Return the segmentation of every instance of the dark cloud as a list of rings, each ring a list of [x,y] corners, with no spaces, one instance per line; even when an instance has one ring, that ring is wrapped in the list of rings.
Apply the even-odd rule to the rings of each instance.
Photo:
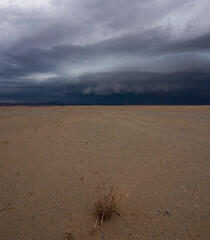
[[[35,103],[42,102],[73,103],[71,104],[89,102],[94,104],[114,101],[126,103],[126,96],[131,104],[131,94],[138,103],[149,98],[150,104],[154,95],[154,103],[158,102],[164,94],[164,103],[174,95],[174,100],[182,99],[183,103],[200,102],[205,103],[209,102],[210,60],[210,34],[209,30],[210,24],[207,8],[209,4],[206,0],[202,0],[203,4],[195,0],[191,1],[184,1],[150,0],[144,1],[132,0],[128,2],[124,0],[111,1],[93,0],[82,1],[76,0],[68,1],[46,0],[45,4],[41,1],[31,2],[27,7],[24,1],[18,0],[13,2],[5,1],[5,5],[0,6],[0,29],[3,34],[0,37],[0,102],[10,101]],[[184,94],[188,97],[180,97]]]
[[[184,68],[188,68],[189,65],[205,66],[209,64],[209,57],[204,57],[203,55],[210,54],[210,33],[195,39],[191,39],[187,41],[171,41],[168,39],[166,34],[156,35],[157,29],[140,35],[131,35],[107,40],[94,44],[89,44],[84,46],[70,45],[61,45],[53,47],[49,49],[39,49],[35,48],[20,52],[17,50],[16,52],[8,53],[1,67],[1,73],[17,76],[23,74],[24,77],[26,74],[36,72],[44,72],[53,71],[55,67],[66,63],[74,65],[92,61],[96,61],[100,58],[104,58],[107,56],[115,58],[129,57],[133,57],[133,64],[135,67],[136,58],[141,56],[146,57],[161,57],[162,59],[155,60],[160,63],[165,58],[173,64],[175,69],[177,64],[180,65],[180,60],[182,63]],[[206,52],[198,52],[198,50],[202,50]]]
[[[80,76],[70,80],[64,79],[52,79],[41,82],[37,82],[21,81],[17,82],[13,81],[9,81],[1,82],[1,88],[0,92],[2,101],[8,98],[11,101],[15,101],[18,103],[47,103],[51,102],[61,104],[76,104],[78,100],[78,104],[91,104],[90,100],[94,100],[101,99],[103,105],[107,101],[109,102],[117,96],[122,102],[129,104],[136,104],[132,101],[131,96],[138,100],[137,95],[142,95],[144,100],[149,102],[151,104],[157,104],[156,98],[152,101],[151,95],[158,96],[160,101],[163,96],[174,96],[173,104],[178,100],[177,96],[184,98],[188,104],[196,103],[197,105],[201,99],[203,104],[210,104],[210,99],[209,95],[210,87],[209,75],[208,71],[200,72],[181,72],[165,74],[156,74],[144,72],[132,71],[127,72],[105,72]],[[184,97],[187,92],[191,98]],[[119,104],[121,103],[116,101],[112,104]],[[167,97],[163,103],[167,104]],[[127,95],[130,99],[126,100]],[[196,98],[197,102],[194,102]]]

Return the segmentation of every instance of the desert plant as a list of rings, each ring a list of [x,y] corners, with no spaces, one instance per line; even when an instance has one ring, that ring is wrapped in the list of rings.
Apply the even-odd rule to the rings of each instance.
[[[110,219],[113,214],[113,213],[117,213],[118,215],[122,216],[122,215],[119,209],[119,204],[122,198],[122,196],[121,194],[119,198],[118,192],[118,188],[114,188],[114,186],[111,186],[109,191],[108,192],[107,194],[103,187],[98,189],[97,190],[97,196],[94,203],[96,220],[95,224],[93,228],[93,232],[94,232],[98,224],[102,226],[103,222],[103,221],[107,221],[110,220]]]

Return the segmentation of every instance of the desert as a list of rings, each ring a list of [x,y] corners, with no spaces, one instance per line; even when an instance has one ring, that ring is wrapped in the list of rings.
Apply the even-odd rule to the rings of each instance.
[[[139,239],[209,239],[209,174],[210,138],[209,134],[210,126],[210,106],[48,106],[31,107],[27,106],[1,106],[0,111],[0,240],[27,239],[114,239],[118,240]],[[95,223],[94,206],[94,198],[98,184],[108,187],[113,186],[117,187],[122,197],[119,207],[122,215],[113,214],[109,221],[104,221],[102,226],[98,225],[93,234],[90,233]]]

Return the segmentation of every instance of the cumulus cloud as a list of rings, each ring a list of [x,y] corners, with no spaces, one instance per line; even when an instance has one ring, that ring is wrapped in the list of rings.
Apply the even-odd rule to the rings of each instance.
[[[100,97],[104,99],[116,95],[126,95],[133,94],[137,95],[163,93],[175,93],[189,90],[195,96],[199,96],[209,101],[209,95],[206,89],[209,89],[210,73],[210,18],[207,10],[210,6],[208,0],[189,0],[185,1],[177,0],[147,0],[143,1],[133,0],[129,1],[123,0],[112,1],[92,0],[83,1],[79,0],[64,1],[50,0],[43,1],[21,0],[5,0],[0,3],[0,29],[1,33],[0,40],[0,101],[27,102],[70,102],[79,103],[91,98],[94,104],[98,102]]]

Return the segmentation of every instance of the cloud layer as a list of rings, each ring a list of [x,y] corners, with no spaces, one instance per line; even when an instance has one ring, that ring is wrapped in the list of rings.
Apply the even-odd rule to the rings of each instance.
[[[49,102],[71,104],[93,104],[158,103],[170,103],[172,98],[173,104],[180,104],[182,100],[184,104],[210,104],[210,18],[208,12],[210,5],[208,0],[191,0],[187,1],[171,0],[133,0],[129,1],[123,0],[88,0],[84,1],[78,0],[63,1],[51,0],[42,1],[20,0],[5,0],[0,3],[0,28],[1,32],[0,41],[0,102],[23,103],[45,103]]]

